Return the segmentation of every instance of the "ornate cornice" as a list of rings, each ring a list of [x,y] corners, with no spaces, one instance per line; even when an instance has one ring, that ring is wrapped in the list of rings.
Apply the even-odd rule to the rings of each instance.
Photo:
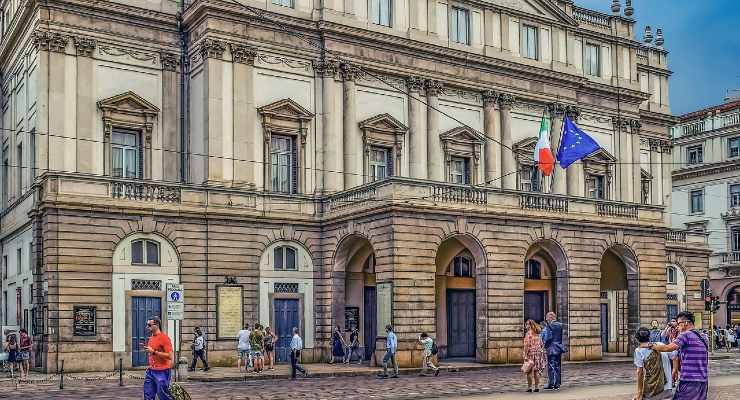
[[[339,68],[339,64],[337,61],[329,60],[314,60],[313,63],[313,68],[316,73],[317,77],[325,78],[328,77],[332,78],[336,78]]]
[[[359,78],[362,72],[359,68],[355,67],[348,63],[341,63],[339,66],[340,73],[343,80],[352,82]]]
[[[78,56],[86,57],[90,57],[94,51],[96,47],[97,43],[95,39],[86,37],[74,36],[73,39],[74,45],[77,51]]]
[[[178,66],[180,65],[180,61],[179,56],[173,53],[165,52],[161,52],[160,55],[162,70],[167,71],[172,71],[172,72],[176,71]]]
[[[501,93],[498,100],[501,108],[510,110],[513,106],[516,101],[516,100],[515,96],[507,93]]]
[[[408,90],[412,93],[416,93],[421,92],[424,87],[425,80],[423,78],[416,76],[410,76],[406,79]]]
[[[730,160],[728,161],[702,165],[685,168],[673,171],[672,176],[674,181],[682,179],[686,179],[712,175],[722,173],[729,172],[740,171],[740,160]]]
[[[255,60],[257,56],[257,49],[253,47],[245,45],[231,43],[229,45],[231,50],[233,62],[242,64],[253,65]]]
[[[547,105],[547,109],[549,113],[552,118],[562,118],[565,114],[567,106],[566,105],[562,103],[555,102]]]
[[[444,88],[444,87],[443,83],[437,80],[426,79],[424,83],[426,90],[427,95],[436,97],[437,96],[441,93]]]
[[[221,40],[209,39],[204,39],[200,46],[199,51],[202,58],[205,59],[210,58],[221,59],[226,48],[226,44]]]
[[[55,52],[60,53],[64,53],[69,40],[69,38],[57,32],[39,31],[33,32],[32,39],[34,47],[38,50]]]

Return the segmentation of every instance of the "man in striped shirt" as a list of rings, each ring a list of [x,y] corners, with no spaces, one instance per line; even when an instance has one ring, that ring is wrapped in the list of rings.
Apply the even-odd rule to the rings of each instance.
[[[676,319],[680,335],[671,343],[666,345],[658,344],[651,344],[650,348],[662,352],[670,352],[680,349],[680,381],[673,400],[706,400],[708,388],[708,341],[706,336],[694,329],[694,315],[690,312],[686,311],[678,314]]]

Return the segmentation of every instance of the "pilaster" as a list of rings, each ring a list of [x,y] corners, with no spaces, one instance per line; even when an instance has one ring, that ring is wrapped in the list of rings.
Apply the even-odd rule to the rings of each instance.
[[[76,63],[77,67],[76,96],[76,108],[83,111],[75,113],[76,125],[75,134],[78,140],[75,140],[76,150],[76,172],[85,173],[101,173],[96,168],[98,164],[96,157],[99,153],[95,147],[99,147],[99,143],[95,142],[95,130],[96,125],[90,110],[95,110],[95,95],[94,90],[96,86],[94,82],[95,78],[94,63],[92,57],[96,47],[95,39],[77,36],[73,40],[77,56]]]
[[[343,132],[344,136],[343,141],[343,152],[344,188],[347,189],[363,184],[363,151],[362,138],[357,121],[356,98],[356,87],[355,80],[359,70],[347,64],[342,64],[340,67],[343,80]]]
[[[499,98],[499,105],[501,116],[502,148],[502,173],[503,189],[516,190],[517,172],[517,167],[513,151],[512,126],[512,121],[511,110],[516,98],[512,95],[508,94],[502,94]]]
[[[558,103],[553,103],[548,106],[551,120],[551,144],[555,154],[558,151],[561,143],[564,118],[566,107],[564,104]],[[559,167],[554,170],[552,178],[552,192],[556,194],[566,195],[567,190],[566,170]]]
[[[583,165],[583,161],[580,160],[570,165],[566,170],[567,190],[568,196],[585,197],[585,178]],[[565,112],[572,121],[576,122],[581,111],[576,106],[567,106]]]
[[[441,82],[434,80],[427,80],[425,83],[427,99],[427,157],[428,179],[438,181],[445,181],[444,170],[444,158],[440,136],[440,131],[439,126],[440,122],[439,103],[439,95],[443,87]]]
[[[206,81],[204,88],[205,93],[204,114],[206,156],[201,156],[202,164],[205,168],[206,182],[224,186],[224,141],[231,138],[224,138],[224,90],[223,55],[226,49],[226,45],[222,40],[206,39],[201,44],[199,50],[204,66],[204,74]],[[194,161],[199,157],[193,156]]]
[[[323,177],[324,185],[323,190],[327,192],[336,192],[344,189],[344,159],[342,153],[344,149],[344,138],[342,133],[343,123],[342,117],[341,88],[341,82],[337,81],[339,64],[333,61],[319,60],[314,63],[314,67],[317,77],[321,79],[322,101],[323,153]]]
[[[629,127],[632,144],[632,158],[633,156],[632,165],[632,191],[633,195],[631,201],[639,204],[641,201],[641,182],[642,174],[641,176],[640,154],[641,154],[640,147],[640,133],[641,125],[638,120],[629,120]]]
[[[408,101],[409,105],[409,174],[411,178],[422,179],[428,179],[427,160],[426,111],[426,106],[419,100],[423,95],[424,79],[417,77],[408,77],[407,84],[409,95]]]
[[[484,146],[485,160],[485,181],[488,185],[499,189],[502,185],[500,179],[502,167],[501,153],[502,155],[501,140],[501,120],[498,105],[499,94],[490,90],[483,92],[484,120],[484,128],[486,137]]]
[[[258,118],[254,96],[254,62],[258,52],[255,48],[241,44],[231,43],[230,46],[232,62],[233,84],[233,123],[234,129],[233,186],[256,186],[257,172],[267,167],[250,161],[263,159],[264,148],[260,130],[256,129]]]

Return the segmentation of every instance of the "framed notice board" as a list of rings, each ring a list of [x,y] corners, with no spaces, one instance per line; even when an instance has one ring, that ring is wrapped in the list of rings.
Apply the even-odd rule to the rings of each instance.
[[[74,306],[73,336],[96,336],[96,306]]]
[[[236,338],[243,325],[243,286],[225,286],[217,286],[217,338]]]

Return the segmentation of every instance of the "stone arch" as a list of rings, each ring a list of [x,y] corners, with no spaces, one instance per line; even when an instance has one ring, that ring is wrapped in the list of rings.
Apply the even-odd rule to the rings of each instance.
[[[607,347],[606,352],[623,353],[629,354],[634,346],[630,339],[639,326],[640,295],[639,290],[639,259],[631,246],[621,241],[616,242],[606,242],[607,246],[602,253],[600,267],[601,271],[600,284],[602,303],[606,304],[606,316],[602,315],[602,345]],[[604,321],[608,321],[605,328]]]

